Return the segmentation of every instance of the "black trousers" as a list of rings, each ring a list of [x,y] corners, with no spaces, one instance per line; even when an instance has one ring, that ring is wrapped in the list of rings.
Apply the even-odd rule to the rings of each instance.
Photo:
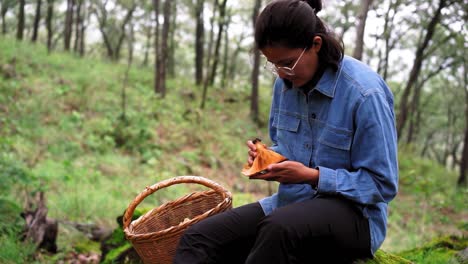
[[[231,264],[248,263],[246,264],[303,263],[351,263],[354,259],[371,257],[370,244],[370,235],[368,221],[352,203],[343,198],[334,196],[316,198],[282,207],[275,210],[269,215],[265,216],[259,203],[248,204],[210,217],[192,226],[186,230],[179,243],[174,260],[174,264],[206,264],[210,263]]]

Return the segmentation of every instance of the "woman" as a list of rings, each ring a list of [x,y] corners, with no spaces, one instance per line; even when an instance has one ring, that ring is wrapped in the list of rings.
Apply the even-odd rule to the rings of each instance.
[[[255,28],[255,42],[258,49],[264,54],[272,69],[278,76],[274,86],[269,125],[270,136],[273,144],[270,148],[284,156],[289,160],[268,166],[268,173],[256,175],[252,178],[280,182],[278,193],[254,203],[210,217],[188,229],[181,240],[173,263],[349,263],[356,259],[372,257],[386,236],[387,206],[396,194],[398,177],[396,132],[394,124],[393,97],[389,89],[381,77],[359,61],[343,55],[343,48],[316,15],[321,9],[321,1],[280,0],[270,3],[258,17]],[[256,156],[256,148],[249,140],[249,164]]]

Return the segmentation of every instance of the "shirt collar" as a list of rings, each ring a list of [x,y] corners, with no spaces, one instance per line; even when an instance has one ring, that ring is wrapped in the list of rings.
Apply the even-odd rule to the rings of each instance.
[[[321,78],[314,89],[315,90],[331,98],[334,98],[337,82],[338,79],[341,73],[343,60],[341,60],[338,67],[338,70],[335,72],[329,67],[326,69]],[[283,89],[283,92],[292,88],[291,84],[289,83],[285,80],[283,80],[284,85],[282,91]]]
[[[329,67],[327,68],[322,77],[319,81],[315,89],[319,92],[331,98],[333,98],[334,97],[337,83],[337,81],[341,73],[343,60],[341,60],[337,71],[335,72]]]

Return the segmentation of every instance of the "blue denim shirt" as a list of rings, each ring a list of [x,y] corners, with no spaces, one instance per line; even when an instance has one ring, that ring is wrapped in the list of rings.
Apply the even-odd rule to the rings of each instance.
[[[266,215],[271,213],[274,209],[288,204],[313,198],[317,195],[340,195],[354,202],[369,221],[371,238],[371,250],[374,254],[383,242],[386,235],[387,215],[387,204],[396,196],[398,181],[397,144],[393,103],[393,96],[383,79],[366,65],[346,55],[341,62],[337,72],[327,69],[318,83],[306,96],[301,89],[287,87],[283,80],[279,78],[275,81],[269,123],[269,132],[273,144],[271,148],[291,160],[300,162],[309,167],[318,168],[320,172],[318,185],[316,191],[310,184],[280,184],[277,193],[259,201]]]

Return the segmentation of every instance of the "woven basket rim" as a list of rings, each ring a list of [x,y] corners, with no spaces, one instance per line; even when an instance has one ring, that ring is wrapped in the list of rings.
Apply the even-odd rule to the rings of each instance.
[[[135,242],[152,239],[155,240],[163,239],[163,238],[181,233],[188,226],[200,221],[205,218],[224,210],[232,205],[232,196],[230,192],[215,182],[200,176],[178,176],[160,182],[149,187],[146,187],[129,205],[124,215],[123,222],[125,237],[130,241]],[[193,218],[162,230],[140,234],[134,234],[133,230],[136,225],[143,223],[147,219],[155,214],[160,212],[165,209],[172,206],[185,203],[188,200],[194,199],[200,196],[206,196],[215,193],[223,199],[216,206]],[[194,192],[172,201],[167,202],[157,207],[152,209],[132,222],[131,220],[136,206],[143,201],[143,199],[156,191],[169,186],[182,183],[194,183],[203,185],[212,189],[213,190]]]

